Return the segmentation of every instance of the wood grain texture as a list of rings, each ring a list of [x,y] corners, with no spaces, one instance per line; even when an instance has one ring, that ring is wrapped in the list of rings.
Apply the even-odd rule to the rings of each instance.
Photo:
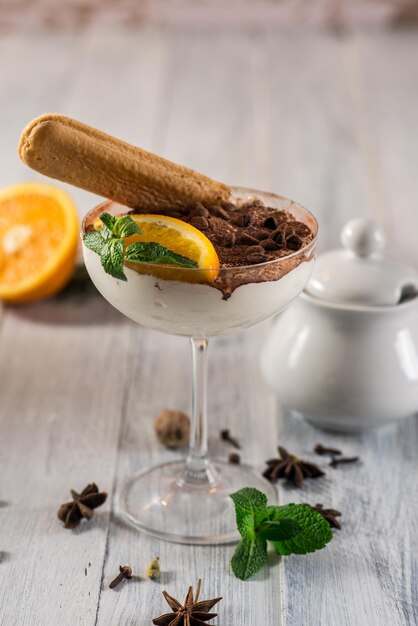
[[[278,134],[293,133],[282,145],[291,147],[293,157],[281,185],[304,182],[300,191],[319,219],[323,248],[338,244],[338,231],[346,220],[355,215],[367,215],[377,220],[387,232],[390,250],[418,268],[418,254],[412,240],[416,234],[416,214],[411,205],[418,200],[416,183],[410,175],[403,175],[402,182],[408,181],[406,189],[398,179],[393,187],[394,174],[410,169],[410,161],[406,162],[406,145],[410,151],[417,150],[416,137],[407,130],[416,117],[416,67],[408,61],[416,56],[417,37],[397,34],[390,36],[345,37],[341,39],[310,38],[308,42],[293,38],[273,40],[274,58],[294,61],[290,88],[285,90],[277,79],[277,101],[282,107],[298,98],[304,105],[290,104],[288,110],[294,121],[279,127]],[[324,480],[308,482],[301,493],[281,488],[283,501],[319,502],[342,511],[343,532],[335,531],[335,540],[326,551],[303,558],[290,557],[284,565],[287,591],[286,622],[290,626],[325,624],[415,624],[418,617],[418,599],[414,587],[418,563],[411,546],[418,529],[409,512],[417,507],[418,480],[417,471],[417,418],[409,419],[396,428],[357,438],[325,435],[285,414],[281,419],[280,438],[284,445],[314,460],[312,452],[315,440],[342,448],[348,455],[360,454],[361,464],[328,470]],[[409,195],[408,203],[395,209],[395,190]],[[296,120],[304,118],[303,132],[298,131]],[[399,243],[402,239],[406,244],[401,255]],[[409,220],[408,236],[402,224]],[[277,73],[281,81],[286,72],[282,69]],[[297,174],[291,163],[298,163]],[[396,131],[391,122],[396,119]]]
[[[283,415],[280,432],[282,444],[319,463],[326,470],[326,476],[319,480],[307,482],[301,494],[283,487],[282,494],[285,501],[316,503],[342,511],[342,531],[334,531],[335,539],[325,551],[305,557],[289,557],[285,565],[287,588],[293,591],[287,594],[287,625],[342,624],[356,625],[401,624],[416,624],[417,612],[416,588],[417,564],[413,546],[418,529],[416,520],[409,515],[417,506],[417,473],[416,469],[417,431],[415,418],[407,419],[399,428],[390,427],[378,433],[359,437],[343,437],[321,433],[308,425],[299,422],[288,415]],[[318,441],[340,448],[348,455],[360,455],[360,463],[336,468],[327,467],[328,459],[313,455],[313,445]]]
[[[83,626],[144,625],[165,610],[161,589],[182,597],[187,585],[203,577],[203,596],[225,595],[219,607],[219,625],[356,626],[413,626],[418,620],[416,544],[418,503],[416,456],[418,433],[416,419],[410,418],[396,428],[357,438],[328,436],[279,412],[277,403],[260,378],[257,355],[270,330],[268,324],[240,335],[214,340],[210,347],[210,445],[213,454],[224,458],[230,450],[217,438],[220,426],[227,426],[245,441],[242,458],[262,469],[264,459],[273,456],[279,436],[288,448],[311,458],[314,442],[332,443],[362,457],[360,465],[328,470],[326,477],[296,491],[280,485],[280,501],[322,502],[343,510],[342,529],[327,550],[305,557],[289,557],[245,584],[232,577],[228,565],[233,547],[182,547],[150,539],[123,525],[117,514],[116,495],[123,481],[134,471],[161,460],[179,457],[156,444],[151,418],[163,407],[189,409],[189,354],[187,341],[141,329],[124,319],[99,297],[39,305],[0,314],[0,625],[39,626],[79,624]],[[269,33],[198,33],[148,29],[126,32],[93,29],[77,35],[10,37],[0,38],[0,186],[33,176],[19,164],[15,151],[19,131],[30,118],[47,110],[58,110],[228,183],[272,189],[301,201],[320,218],[322,249],[338,244],[338,229],[353,215],[374,215],[389,231],[390,248],[398,253],[400,242],[408,241],[405,258],[418,269],[415,241],[418,192],[414,167],[418,142],[413,132],[418,94],[416,70],[417,38],[411,34],[345,36]],[[109,492],[109,500],[90,523],[73,532],[63,530],[55,516],[70,487],[81,488],[92,479]],[[130,563],[141,577],[111,591],[107,587],[121,563]],[[160,583],[143,579],[146,563],[158,553],[164,573]],[[97,200],[95,196],[71,189],[82,213]],[[405,236],[402,220],[414,224]]]
[[[109,581],[120,560],[133,563],[142,575],[148,562],[158,554],[164,574],[157,584],[144,579],[131,586],[130,595],[134,602],[126,601],[126,591],[117,596],[104,585],[101,596],[98,623],[137,624],[139,616],[134,607],[141,606],[141,623],[150,623],[152,618],[165,611],[161,590],[166,589],[176,597],[182,597],[187,589],[187,585],[202,577],[204,585],[202,597],[224,596],[226,600],[219,606],[220,624],[257,623],[257,616],[266,620],[280,615],[280,572],[279,568],[261,574],[249,585],[231,577],[229,563],[234,546],[206,547],[182,546],[153,540],[117,524],[109,536],[108,555],[104,571],[104,581]],[[164,337],[160,343],[151,331],[139,330],[132,346],[137,357],[131,373],[131,392],[126,405],[126,412],[120,438],[116,490],[120,489],[122,482],[135,472],[157,462],[179,458],[182,453],[164,452],[156,444],[152,426],[152,417],[167,406],[189,411],[189,371],[190,359],[188,342],[182,338]],[[210,389],[217,392],[209,403],[209,432],[212,454],[219,458],[226,458],[231,448],[219,440],[219,429],[226,425],[234,432],[244,433],[247,444],[242,451],[243,458],[259,465],[274,427],[274,407],[268,405],[270,397],[254,393],[241,393],[242,388],[258,389],[259,379],[257,357],[260,331],[254,330],[247,335],[214,342],[210,367]],[[261,434],[254,415],[261,416],[266,427]],[[144,368],[142,355],[146,355],[146,368]],[[236,599],[242,596],[246,600],[240,603]],[[111,614],[114,621],[108,621]]]
[[[129,325],[97,297],[91,302],[71,305],[67,303],[43,305],[15,312],[7,311],[0,339],[1,404],[0,413],[2,439],[1,450],[1,549],[5,554],[1,568],[2,594],[0,620],[2,624],[39,624],[70,623],[72,615],[82,623],[94,623],[107,536],[116,457],[115,439],[117,439],[125,390],[125,372],[129,362]],[[68,499],[70,488],[81,489],[90,481],[97,481],[101,488],[110,491],[110,499],[96,515],[90,529],[80,528],[74,532],[63,530],[56,517],[57,506]],[[114,385],[114,372],[108,365],[119,360],[120,385]]]
[[[369,37],[359,37],[355,43],[356,53],[364,105],[364,125],[368,128],[369,142],[374,152],[375,167],[379,180],[381,202],[378,209],[387,234],[389,248],[393,254],[416,268],[418,267],[418,256],[416,237],[418,231],[417,186],[415,171],[418,155],[417,127],[418,121],[418,108],[416,104],[418,96],[418,36],[410,32],[394,34],[386,40],[377,34]]]
[[[325,248],[339,245],[339,232],[346,221],[354,216],[370,214],[370,181],[365,170],[366,160],[362,149],[361,132],[358,126],[356,108],[344,62],[346,42],[336,37],[311,36],[307,39],[302,35],[292,36],[273,33],[269,40],[268,68],[266,74],[270,90],[272,162],[272,189],[278,188],[289,197],[295,197],[314,212],[322,227],[320,234],[320,247]]]

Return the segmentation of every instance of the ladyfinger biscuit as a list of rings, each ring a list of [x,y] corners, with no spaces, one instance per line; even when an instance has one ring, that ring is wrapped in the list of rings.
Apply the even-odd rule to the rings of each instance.
[[[22,161],[30,167],[47,176],[79,187],[132,208],[141,208],[152,212],[156,209],[161,209],[198,202],[207,203],[212,205],[228,199],[230,194],[230,188],[199,173],[129,144],[75,120],[58,114],[46,114],[32,120],[24,129],[19,140],[18,153]]]

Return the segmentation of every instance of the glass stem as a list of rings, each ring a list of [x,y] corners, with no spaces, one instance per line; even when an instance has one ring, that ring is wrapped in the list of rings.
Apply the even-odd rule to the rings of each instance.
[[[208,458],[207,431],[207,356],[208,340],[204,338],[191,338],[192,358],[192,392],[189,454],[183,471],[178,482],[183,486],[187,485],[205,488],[215,485],[218,481],[218,474],[211,464]]]

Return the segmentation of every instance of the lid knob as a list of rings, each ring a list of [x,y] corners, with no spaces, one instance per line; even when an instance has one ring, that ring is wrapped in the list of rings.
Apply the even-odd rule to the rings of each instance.
[[[386,238],[382,229],[373,220],[361,218],[357,218],[348,222],[343,228],[341,234],[341,239],[342,245],[356,256],[361,257],[369,257],[377,254],[382,251],[386,243]]]

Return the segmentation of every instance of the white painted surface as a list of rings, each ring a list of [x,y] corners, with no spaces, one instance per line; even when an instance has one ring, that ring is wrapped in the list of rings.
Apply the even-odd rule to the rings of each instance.
[[[232,547],[181,547],[151,540],[124,526],[113,512],[114,494],[128,474],[150,463],[179,456],[156,445],[151,419],[164,406],[188,410],[189,359],[187,341],[136,327],[99,298],[47,303],[23,309],[6,308],[0,319],[0,622],[1,626],[146,625],[165,609],[161,589],[180,596],[200,576],[204,579],[203,596],[225,595],[219,607],[219,626],[335,626],[412,626],[417,623],[417,465],[418,431],[415,417],[403,422],[399,427],[359,438],[324,435],[279,413],[274,399],[263,386],[258,371],[258,354],[268,326],[212,341],[210,371],[210,442],[213,453],[225,457],[230,450],[217,437],[220,426],[229,426],[245,442],[242,458],[259,466],[274,453],[278,437],[290,449],[309,456],[315,441],[330,442],[362,457],[361,464],[328,471],[325,479],[308,483],[300,492],[280,486],[281,501],[320,502],[343,510],[343,527],[327,550],[305,557],[291,557],[245,584],[232,577],[228,565]],[[156,31],[123,32],[112,30],[70,35],[3,36],[0,42],[0,185],[36,177],[17,162],[16,143],[20,128],[34,116],[49,110],[71,115],[231,183],[270,189],[296,199],[314,212],[320,220],[322,249],[337,244],[340,228],[353,215],[372,216],[385,226],[392,251],[418,268],[416,247],[418,187],[416,182],[418,102],[418,37],[413,33],[341,37],[284,33],[224,34]],[[73,532],[63,530],[54,515],[71,487],[80,488],[94,479],[111,497],[90,523]],[[107,588],[120,563],[130,563],[139,574],[157,553],[166,572],[160,584],[134,580],[114,592]],[[97,199],[91,195],[70,190],[84,213]]]

